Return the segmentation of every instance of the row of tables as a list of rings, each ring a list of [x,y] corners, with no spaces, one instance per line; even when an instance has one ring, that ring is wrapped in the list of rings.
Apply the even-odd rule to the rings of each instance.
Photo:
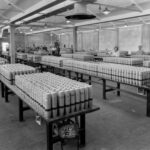
[[[60,141],[60,139],[58,136],[54,136],[53,133],[53,124],[57,123],[60,121],[62,121],[71,118],[79,118],[80,129],[79,130],[80,145],[83,146],[85,146],[86,140],[86,115],[93,112],[98,111],[100,108],[96,106],[91,107],[93,108],[83,110],[81,111],[75,112],[68,115],[66,115],[62,117],[58,117],[51,119],[52,118],[47,119],[42,116],[40,116],[44,121],[46,124],[46,128],[47,146],[47,150],[53,150],[53,144]],[[9,101],[9,95],[13,93],[14,94],[18,97],[18,112],[19,120],[20,122],[24,121],[24,112],[32,109],[33,110],[36,112],[35,108],[34,107],[29,105],[27,102],[27,101],[30,101],[31,99],[31,98],[18,88],[14,85],[11,85],[10,82],[6,81],[8,80],[2,76],[0,76],[1,86],[1,97],[4,98],[6,103],[10,102]],[[27,103],[24,102],[25,100],[26,102]],[[26,104],[25,106],[24,103]],[[11,100],[13,100],[12,98]]]
[[[147,102],[146,107],[146,116],[149,117],[150,117],[150,85],[146,86],[140,87],[133,85],[125,83],[123,83],[107,79],[103,78],[100,78],[101,81],[102,79],[103,94],[103,96],[102,94],[104,100],[107,100],[107,94],[108,92],[117,91],[117,96],[120,96],[122,89],[120,89],[122,83],[122,85],[125,85],[130,86],[138,88],[141,88],[145,90],[147,94],[146,97]],[[72,75],[73,72],[75,75],[75,77],[74,78],[79,81],[88,81],[89,84],[92,84],[93,80],[92,82],[92,77],[96,78],[98,77],[90,76],[90,75],[77,72],[74,72],[70,70],[65,69],[61,67],[57,67],[51,66],[47,64],[41,63],[34,63],[34,65],[35,65],[39,68],[40,68],[41,71],[45,71],[49,70],[54,73],[56,73],[55,69],[56,70],[59,70],[63,76],[68,76],[69,78],[73,78]],[[110,81],[114,83],[116,83],[116,87],[109,86],[108,87],[107,82],[111,82]],[[18,60],[18,59],[16,60],[23,63],[27,63],[29,65],[33,63],[34,62],[28,62],[25,60]],[[85,80],[83,75],[88,76],[88,80]],[[44,68],[46,67],[47,69]],[[129,93],[131,93],[130,91]]]

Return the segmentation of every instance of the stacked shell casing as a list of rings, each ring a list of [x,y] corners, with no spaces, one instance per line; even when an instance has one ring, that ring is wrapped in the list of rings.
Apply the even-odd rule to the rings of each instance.
[[[148,61],[144,61],[143,64],[144,67],[150,67],[150,60],[146,60]]]
[[[41,56],[40,55],[28,54],[27,55],[27,60],[30,61],[37,63],[39,63],[41,60]]]
[[[35,73],[38,71],[34,68],[26,65],[20,64],[3,64],[5,65],[0,65],[0,73],[2,77],[11,82],[9,83],[11,84],[15,83],[13,82],[15,78],[15,75],[21,75],[26,74]]]
[[[63,61],[67,59],[67,58],[60,57],[50,56],[42,56],[41,60],[41,64],[42,63],[46,65],[49,65],[55,67],[62,67],[63,65]]]
[[[19,53],[19,51],[16,55],[17,58],[19,59],[23,59],[23,60],[27,59],[27,54],[25,53]]]
[[[143,59],[139,58],[129,58],[115,57],[104,57],[103,60],[105,62],[113,63],[120,64],[129,65],[138,66],[136,65],[142,66],[143,62]]]
[[[133,55],[130,57],[135,58],[140,58],[144,60],[150,60],[150,55]]]
[[[53,73],[39,73],[35,74],[31,74],[27,75],[15,76],[15,85],[31,98],[32,99],[26,101],[27,105],[28,104],[34,108],[36,112],[48,119],[49,118],[53,118],[66,115],[72,113],[91,108],[92,104],[93,95],[92,92],[92,86],[91,86],[87,84],[75,81],[67,78],[52,74]]]
[[[87,62],[82,61],[70,60],[65,60],[64,62],[63,60],[63,65],[64,69],[71,70],[75,72],[77,72],[90,75],[93,76],[97,76],[98,65],[100,64]]]
[[[150,69],[148,68],[137,67],[125,65],[115,64],[109,64],[105,63],[98,66],[98,77],[99,77],[112,80],[115,81],[132,85],[137,86],[145,86],[149,84],[150,82]]]
[[[107,63],[92,63],[79,61],[71,60],[67,60],[63,62],[63,67],[68,70],[74,71],[75,72],[84,73],[89,75],[98,77],[115,81],[132,85],[139,86],[145,86],[149,84],[150,82],[150,69],[148,68],[137,67],[128,65],[115,64]]]

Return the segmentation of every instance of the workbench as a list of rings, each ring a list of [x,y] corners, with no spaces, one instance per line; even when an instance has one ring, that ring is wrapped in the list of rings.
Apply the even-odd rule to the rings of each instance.
[[[94,106],[92,106],[92,108],[72,113],[69,114],[62,117],[51,118],[47,119],[41,114],[38,114],[41,112],[36,112],[44,121],[46,124],[46,128],[47,146],[47,150],[53,150],[53,144],[60,141],[60,138],[58,137],[53,136],[53,124],[70,118],[74,118],[79,117],[80,123],[79,121],[80,127],[79,131],[80,137],[80,144],[81,146],[85,146],[86,141],[85,136],[86,138],[86,115],[89,113],[91,113],[99,110],[101,108]],[[4,97],[6,102],[8,102],[8,98],[9,94],[13,92],[18,98],[18,104],[19,120],[21,123],[24,119],[24,115],[23,117],[24,111],[31,109],[35,111],[36,109],[37,111],[36,106],[30,105],[30,102],[33,100],[21,90],[14,85],[11,85],[7,80],[7,79],[2,76],[0,76],[1,82],[1,93],[2,97]],[[24,103],[28,105],[25,108]]]

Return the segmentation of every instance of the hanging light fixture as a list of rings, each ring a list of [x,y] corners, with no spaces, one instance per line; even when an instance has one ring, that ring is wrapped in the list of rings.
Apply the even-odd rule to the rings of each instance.
[[[70,20],[66,20],[67,25],[68,24],[72,22]]]
[[[125,22],[124,27],[128,27],[128,23],[126,19],[124,22]]]
[[[31,26],[30,30],[32,33],[33,30]]]
[[[103,14],[106,15],[110,14],[110,11],[107,7],[103,10]]]
[[[128,27],[127,23],[126,25],[125,23],[124,27]]]

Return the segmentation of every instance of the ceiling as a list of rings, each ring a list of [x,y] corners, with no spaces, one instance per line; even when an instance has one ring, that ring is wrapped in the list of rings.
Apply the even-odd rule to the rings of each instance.
[[[49,28],[65,28],[69,27],[86,25],[91,24],[98,24],[100,23],[102,28],[109,27],[120,27],[118,26],[146,23],[150,23],[150,0],[0,0],[0,26],[1,28],[10,24],[14,24],[18,27],[18,31],[24,32],[28,32],[32,30],[37,30]],[[69,15],[74,13],[74,4],[78,2],[87,5],[87,12],[96,16],[96,19],[84,21],[77,21],[66,22],[65,16]],[[106,8],[111,12],[107,15],[104,15],[103,12]],[[99,28],[99,26],[95,25],[97,26],[93,28]]]

